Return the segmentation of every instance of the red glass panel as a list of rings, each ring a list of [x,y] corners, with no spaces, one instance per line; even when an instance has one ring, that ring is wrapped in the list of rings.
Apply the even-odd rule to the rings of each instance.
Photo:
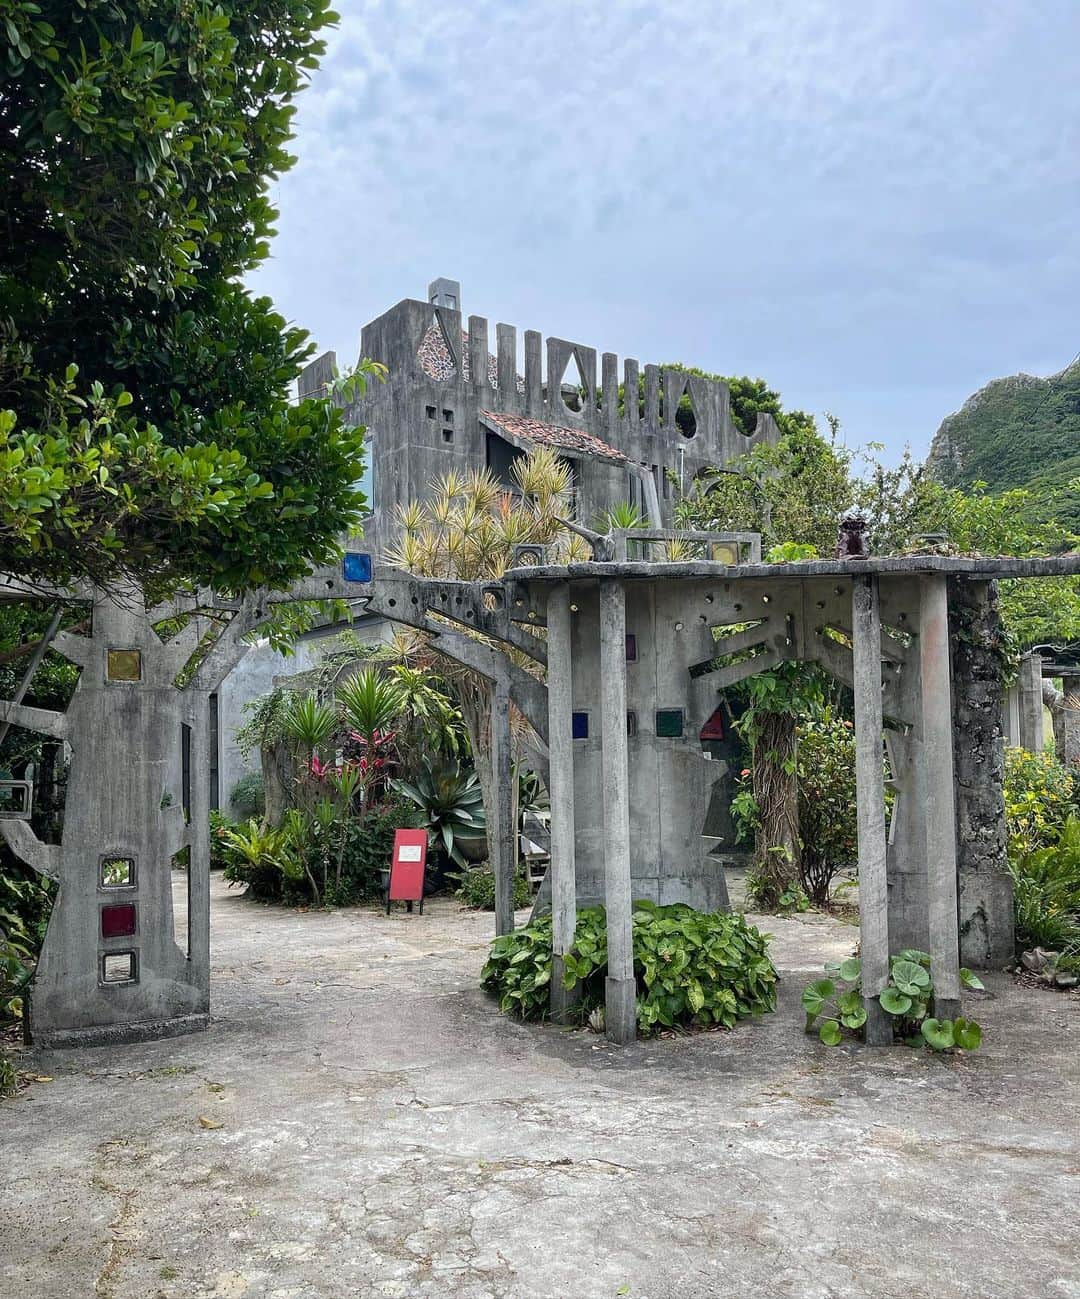
[[[136,907],[134,903],[126,903],[105,906],[101,908],[101,934],[104,939],[133,935],[136,928]]]

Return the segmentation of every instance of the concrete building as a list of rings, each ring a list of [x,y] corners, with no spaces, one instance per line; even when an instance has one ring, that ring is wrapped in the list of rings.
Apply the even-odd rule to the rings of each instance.
[[[379,558],[393,539],[396,507],[431,495],[430,481],[452,470],[462,473],[487,468],[510,489],[512,461],[537,446],[553,447],[573,472],[575,517],[589,526],[614,505],[630,501],[654,527],[670,527],[678,490],[707,468],[725,466],[761,441],[774,442],[779,434],[772,416],[761,416],[751,436],[744,435],[732,422],[727,384],[626,358],[625,362],[582,344],[523,331],[502,323],[495,325],[495,351],[488,350],[491,333],[487,319],[462,316],[460,283],[441,277],[429,285],[427,300],[405,299],[362,327],[360,355],[388,366],[387,383],[374,383],[347,413],[369,429],[369,455],[362,483],[375,511],[365,530],[365,546]],[[244,704],[271,688],[275,679],[309,668],[320,649],[302,640],[290,659],[265,644],[252,648],[222,687],[214,712],[216,767],[213,801],[227,810],[230,790],[257,762],[238,751],[234,734],[245,723]],[[299,383],[300,397],[325,395],[337,372],[336,355],[327,351],[305,368]],[[357,625],[365,639],[383,634],[371,617]],[[626,392],[640,392],[640,401],[619,404],[620,382]]]

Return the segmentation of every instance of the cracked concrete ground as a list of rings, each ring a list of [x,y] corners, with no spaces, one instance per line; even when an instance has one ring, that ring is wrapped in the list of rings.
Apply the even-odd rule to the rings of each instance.
[[[614,1048],[588,1034],[508,1022],[476,987],[491,920],[436,901],[423,917],[366,910],[323,915],[262,908],[214,883],[214,1026],[204,1035],[108,1050],[25,1054],[19,1067],[49,1077],[0,1107],[0,1295],[66,1299],[340,1299],[373,1296],[683,1299],[866,1296],[948,1299],[1080,1296],[1076,1195],[1080,1180],[1080,998],[1017,988],[1006,974],[993,975],[974,1012],[985,1028],[984,1050],[963,1059],[851,1046],[829,1052],[803,1035],[799,997],[805,980],[850,950],[856,931],[820,915],[767,920],[783,982],[778,1014],[736,1030]]]

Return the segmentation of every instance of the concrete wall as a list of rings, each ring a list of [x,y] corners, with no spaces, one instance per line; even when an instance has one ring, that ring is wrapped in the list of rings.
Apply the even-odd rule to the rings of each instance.
[[[645,365],[645,412],[633,400],[620,416],[617,392],[620,381],[636,394],[640,366],[630,358],[620,368],[617,357],[580,344],[525,331],[523,373],[519,373],[517,328],[501,324],[492,329],[487,320],[428,302],[406,299],[363,327],[360,354],[388,366],[388,382],[371,384],[366,394],[349,408],[349,415],[369,428],[377,517],[365,532],[376,554],[381,554],[394,533],[393,517],[396,506],[430,495],[429,481],[452,470],[464,473],[485,465],[487,438],[495,426],[481,412],[528,418],[547,428],[567,430],[580,445],[559,444],[558,451],[573,462],[579,483],[578,516],[588,524],[599,511],[631,498],[633,469],[640,466],[655,477],[664,525],[670,524],[675,492],[665,485],[668,470],[688,484],[702,468],[725,465],[761,441],[774,442],[779,434],[771,416],[762,416],[751,437],[742,435],[732,422],[727,384]],[[434,326],[447,364],[436,379],[422,365],[420,353]],[[697,425],[693,436],[686,436],[675,423],[675,411],[683,394],[689,397]],[[316,391],[325,380],[326,357],[315,360],[301,380],[301,391]],[[567,404],[564,380],[576,372],[584,380],[585,396],[578,411]],[[509,434],[508,440],[524,448],[528,440]]]

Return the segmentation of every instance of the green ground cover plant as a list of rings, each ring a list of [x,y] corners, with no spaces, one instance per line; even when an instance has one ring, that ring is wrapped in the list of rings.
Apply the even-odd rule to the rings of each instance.
[[[637,1019],[639,1032],[648,1035],[667,1027],[734,1027],[739,1019],[775,1010],[777,974],[768,954],[767,938],[737,914],[699,912],[685,905],[660,906],[641,900],[634,906],[633,927],[634,970],[637,983]],[[482,986],[498,998],[501,1011],[532,1021],[547,1015],[552,967],[552,928],[550,916],[543,916],[522,929],[495,939],[481,976]],[[573,949],[565,961],[567,989],[580,988],[578,1011],[583,1021],[603,1002],[607,960],[606,914],[601,906],[580,910]]]
[[[931,957],[926,953],[911,948],[890,957],[889,981],[878,997],[879,1004],[892,1018],[895,1039],[911,1046],[926,1046],[935,1052],[955,1048],[974,1051],[981,1044],[981,1028],[975,1021],[961,1017],[951,1020],[934,1016],[934,991],[930,973]],[[838,965],[826,967],[827,977],[807,985],[802,996],[808,1034],[816,1028],[823,1044],[831,1047],[840,1043],[845,1035],[862,1036],[867,1017],[861,986],[861,961],[856,957],[851,957]],[[961,983],[967,988],[982,989],[984,985],[969,969],[960,970]]]
[[[449,876],[456,882],[455,894],[466,909],[495,911],[495,876],[487,862]],[[531,901],[531,893],[523,872],[515,873],[513,892],[513,906],[515,910],[528,906]]]

